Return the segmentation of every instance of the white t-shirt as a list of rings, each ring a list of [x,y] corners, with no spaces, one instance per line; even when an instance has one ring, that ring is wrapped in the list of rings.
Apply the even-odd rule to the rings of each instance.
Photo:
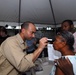
[[[73,67],[73,69],[74,75],[76,75],[76,55],[68,55],[63,57],[65,57],[66,58],[67,56],[70,61]],[[55,71],[56,69],[55,65],[54,65],[50,73],[50,75],[55,75]]]

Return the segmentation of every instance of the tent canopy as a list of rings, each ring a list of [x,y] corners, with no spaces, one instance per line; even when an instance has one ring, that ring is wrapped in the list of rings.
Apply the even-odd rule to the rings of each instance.
[[[25,21],[31,21],[35,23],[36,24],[49,24],[53,25],[61,23],[62,21],[66,19],[70,19],[74,21],[76,21],[76,15],[75,17],[76,13],[76,0],[0,0],[0,22],[16,22],[21,23]]]

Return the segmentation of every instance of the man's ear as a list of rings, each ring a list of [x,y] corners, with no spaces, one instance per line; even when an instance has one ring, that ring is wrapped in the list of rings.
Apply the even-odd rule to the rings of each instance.
[[[25,29],[23,27],[22,32],[23,33],[25,33]]]

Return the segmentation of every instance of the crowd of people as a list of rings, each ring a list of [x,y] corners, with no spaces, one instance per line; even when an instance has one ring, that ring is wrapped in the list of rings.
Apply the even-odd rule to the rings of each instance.
[[[35,62],[40,54],[44,49],[47,45],[48,43],[48,39],[47,37],[43,37],[39,40],[39,44],[37,48],[35,48],[36,44],[36,40],[32,40],[35,38],[36,28],[34,23],[29,21],[24,22],[21,26],[21,29],[19,33],[13,36],[11,36],[9,37],[5,28],[6,27],[0,26],[0,63],[1,61],[0,66],[0,75],[26,75],[26,71],[33,67],[34,65],[35,67]],[[74,25],[72,21],[70,20],[66,20],[61,23],[61,27],[60,30],[58,30],[54,40],[53,45],[54,49],[60,52],[61,52],[62,56],[61,58],[54,61],[56,65],[54,65],[50,73],[50,75],[76,75],[75,68],[76,57],[75,55],[76,49],[76,45],[75,47],[76,43],[76,32],[74,30]],[[67,70],[66,68],[67,65]]]

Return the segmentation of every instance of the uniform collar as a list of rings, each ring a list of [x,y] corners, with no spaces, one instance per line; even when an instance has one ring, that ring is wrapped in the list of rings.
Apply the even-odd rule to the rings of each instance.
[[[21,44],[25,44],[25,43],[19,33],[15,36],[17,36],[17,38]]]

